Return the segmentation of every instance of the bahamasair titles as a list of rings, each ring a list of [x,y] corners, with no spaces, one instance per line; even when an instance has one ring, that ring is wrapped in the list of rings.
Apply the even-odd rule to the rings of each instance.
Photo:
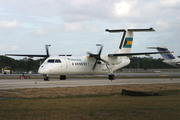
[[[135,55],[148,55],[153,54],[168,53],[163,51],[159,52],[149,52],[131,53],[131,51],[133,40],[133,32],[135,32],[156,31],[152,28],[148,28],[150,29],[120,29],[112,30],[106,29],[107,32],[112,33],[116,33],[123,32],[123,35],[118,49],[114,52],[108,53],[110,54],[101,55],[102,50],[104,46],[100,44],[100,48],[98,53],[96,54],[92,54],[94,53],[87,52],[87,55],[82,56],[64,55],[51,56],[49,55],[48,46],[50,45],[46,45],[46,54],[44,55],[40,55],[10,54],[6,54],[6,56],[19,56],[38,57],[42,57],[46,58],[45,60],[40,66],[38,70],[38,73],[43,75],[45,81],[49,81],[50,79],[50,75],[58,75],[60,76],[60,80],[64,80],[66,79],[66,75],[102,75],[107,74],[109,80],[115,80],[115,76],[114,71],[126,66],[130,63],[130,58]]]

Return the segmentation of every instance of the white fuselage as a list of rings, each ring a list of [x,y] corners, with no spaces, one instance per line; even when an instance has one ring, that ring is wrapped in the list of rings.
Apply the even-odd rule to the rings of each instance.
[[[165,60],[162,61],[165,63],[176,67],[180,67],[180,58],[175,57],[175,59]]]
[[[101,57],[109,63],[109,65],[106,65],[106,64],[102,62],[99,64],[97,64],[95,69],[94,70],[92,69],[95,62],[96,61],[95,58],[89,58],[86,56],[51,56],[45,60],[43,64],[39,67],[38,73],[40,74],[53,75],[84,75],[103,74],[107,74],[114,71],[119,69],[129,64],[130,62],[129,58],[127,57],[109,57],[106,55],[105,55]]]

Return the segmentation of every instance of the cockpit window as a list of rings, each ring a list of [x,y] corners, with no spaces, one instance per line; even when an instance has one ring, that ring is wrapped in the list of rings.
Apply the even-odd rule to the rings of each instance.
[[[61,63],[61,60],[57,59],[56,58],[55,63]]]
[[[50,63],[54,63],[54,59],[50,59],[46,62]]]
[[[46,62],[51,63],[61,63],[61,60],[57,59],[50,59]]]

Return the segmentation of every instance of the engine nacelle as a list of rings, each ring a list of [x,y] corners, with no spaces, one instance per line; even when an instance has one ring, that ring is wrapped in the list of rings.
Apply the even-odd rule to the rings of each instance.
[[[109,64],[114,65],[120,64],[122,62],[122,58],[120,57],[112,57],[104,56],[102,59],[109,63]]]

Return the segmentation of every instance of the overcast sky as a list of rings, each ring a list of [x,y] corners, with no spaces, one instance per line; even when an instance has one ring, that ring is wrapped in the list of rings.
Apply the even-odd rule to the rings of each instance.
[[[157,31],[153,32],[142,32],[134,33],[132,52],[144,52],[157,51],[148,49],[145,47],[162,46],[167,46],[176,56],[180,55],[179,44],[180,46],[180,39],[179,35],[180,31],[180,0],[0,0],[0,56],[9,53],[34,54],[45,54],[45,45],[50,43],[50,55],[66,54],[85,55],[87,51],[94,53],[98,52],[97,51],[96,43],[100,43],[104,45],[103,54],[110,53],[117,50],[119,46],[122,35],[122,33],[111,33],[105,32],[105,29],[114,29],[137,28],[148,28],[152,27]],[[152,57],[160,57],[160,55],[155,55]],[[20,57],[12,57],[17,59]]]

